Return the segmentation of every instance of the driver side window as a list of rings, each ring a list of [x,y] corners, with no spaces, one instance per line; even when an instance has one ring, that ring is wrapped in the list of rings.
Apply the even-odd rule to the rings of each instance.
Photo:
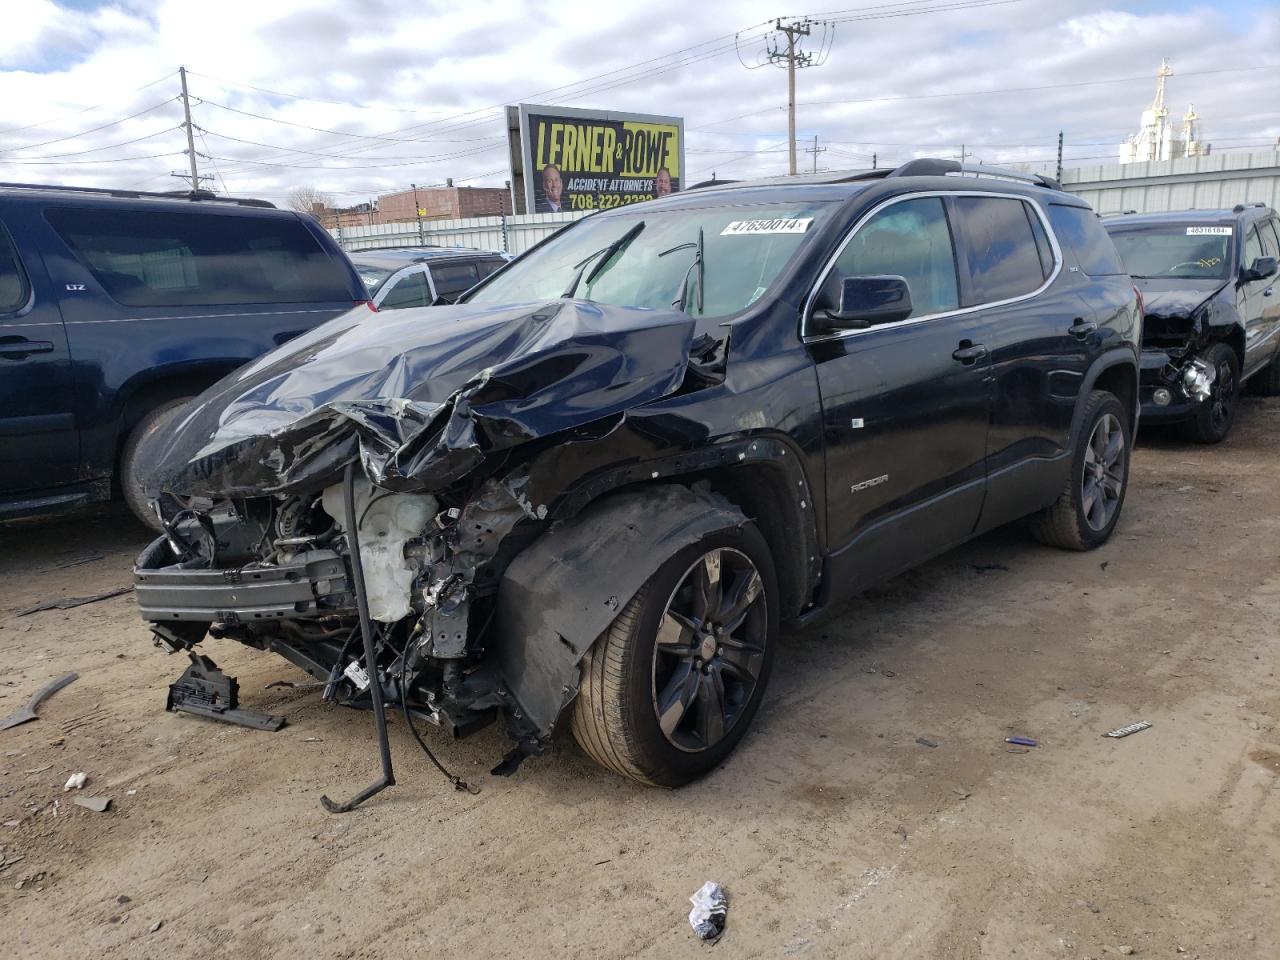
[[[862,225],[837,258],[833,269],[824,282],[817,304],[819,308],[830,309],[838,306],[843,280],[850,277],[886,275],[904,277],[912,299],[912,317],[928,315],[957,309],[959,301],[953,244],[942,199],[937,197],[922,197],[896,203],[882,210]]]
[[[1264,255],[1262,246],[1257,229],[1251,226],[1246,236],[1244,262],[1243,265],[1246,269],[1252,266],[1255,260]]]

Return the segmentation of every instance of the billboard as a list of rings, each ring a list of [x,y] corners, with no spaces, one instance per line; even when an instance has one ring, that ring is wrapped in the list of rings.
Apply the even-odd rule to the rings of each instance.
[[[684,130],[682,118],[522,104],[507,109],[512,168],[513,197],[517,213],[568,212],[607,209],[662,196],[681,189],[684,170]]]

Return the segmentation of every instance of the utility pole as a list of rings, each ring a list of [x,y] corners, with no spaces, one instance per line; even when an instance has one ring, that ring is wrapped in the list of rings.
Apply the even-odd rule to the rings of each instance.
[[[1062,130],[1058,136],[1057,153],[1056,180],[1061,184],[1062,174],[1063,152],[1063,145],[1064,139]]]
[[[872,169],[877,169],[877,165],[878,155],[876,152],[873,152],[872,163]]]
[[[770,63],[779,67],[785,66],[788,76],[788,121],[789,173],[794,176],[797,172],[796,112],[795,76],[797,69],[821,65],[829,54],[834,28],[833,23],[806,18],[785,23],[779,17],[775,22],[773,31],[765,40],[764,60],[758,66]],[[815,26],[819,28],[818,50],[814,52],[802,51],[801,40],[813,35]]]
[[[200,179],[197,167],[197,160],[194,145],[193,127],[190,108],[190,103],[185,66],[180,66],[181,97],[183,104],[185,120],[183,125],[186,131],[187,147],[186,153],[189,159],[191,189],[193,193],[199,189]]]
[[[411,186],[413,193],[415,209],[415,216],[417,223],[417,227],[418,241],[420,246],[425,245],[424,229],[422,218],[422,209],[419,204],[417,188],[416,183],[412,183]]]
[[[827,148],[819,148],[818,143],[818,135],[814,134],[813,148],[807,148],[805,152],[813,153],[813,173],[818,173],[818,153],[825,152]]]

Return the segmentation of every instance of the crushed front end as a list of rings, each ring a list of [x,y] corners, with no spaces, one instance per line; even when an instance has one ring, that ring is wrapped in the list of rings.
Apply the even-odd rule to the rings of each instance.
[[[1140,377],[1140,390],[1143,422],[1177,421],[1192,417],[1213,395],[1218,372],[1206,356],[1209,347],[1230,337],[1235,319],[1231,311],[1202,289],[1171,291],[1148,286],[1143,290],[1147,300],[1144,321]]]

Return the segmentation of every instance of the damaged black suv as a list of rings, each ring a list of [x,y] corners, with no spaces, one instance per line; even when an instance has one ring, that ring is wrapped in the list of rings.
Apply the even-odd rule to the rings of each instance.
[[[375,711],[385,776],[357,800],[391,782],[383,704],[464,735],[501,716],[516,744],[502,769],[537,751],[564,725],[600,764],[643,783],[677,786],[715,767],[741,739],[763,697],[782,626],[805,622],[853,594],[994,527],[1024,518],[1037,538],[1063,548],[1091,549],[1109,538],[1122,509],[1137,411],[1139,300],[1095,214],[1048,179],[922,159],[895,169],[708,186],[576,221],[473,289],[458,305],[377,314],[358,309],[292,341],[204,393],[157,456],[152,483],[167,529],[140,557],[135,572],[138,607],[164,645],[191,653],[193,665],[170,692],[170,707],[268,726],[271,719],[237,708],[235,684],[191,648],[210,635],[280,654],[313,676],[327,699]]]
[[[1273,293],[1280,253],[1280,225],[1275,212],[1262,203],[1237,205],[1233,210],[1183,211],[1110,217],[1104,223],[1146,302],[1142,348],[1141,395],[1144,423],[1183,422],[1191,439],[1209,444],[1223,441],[1232,427],[1242,386],[1249,378],[1264,395],[1280,395],[1280,298]]]

